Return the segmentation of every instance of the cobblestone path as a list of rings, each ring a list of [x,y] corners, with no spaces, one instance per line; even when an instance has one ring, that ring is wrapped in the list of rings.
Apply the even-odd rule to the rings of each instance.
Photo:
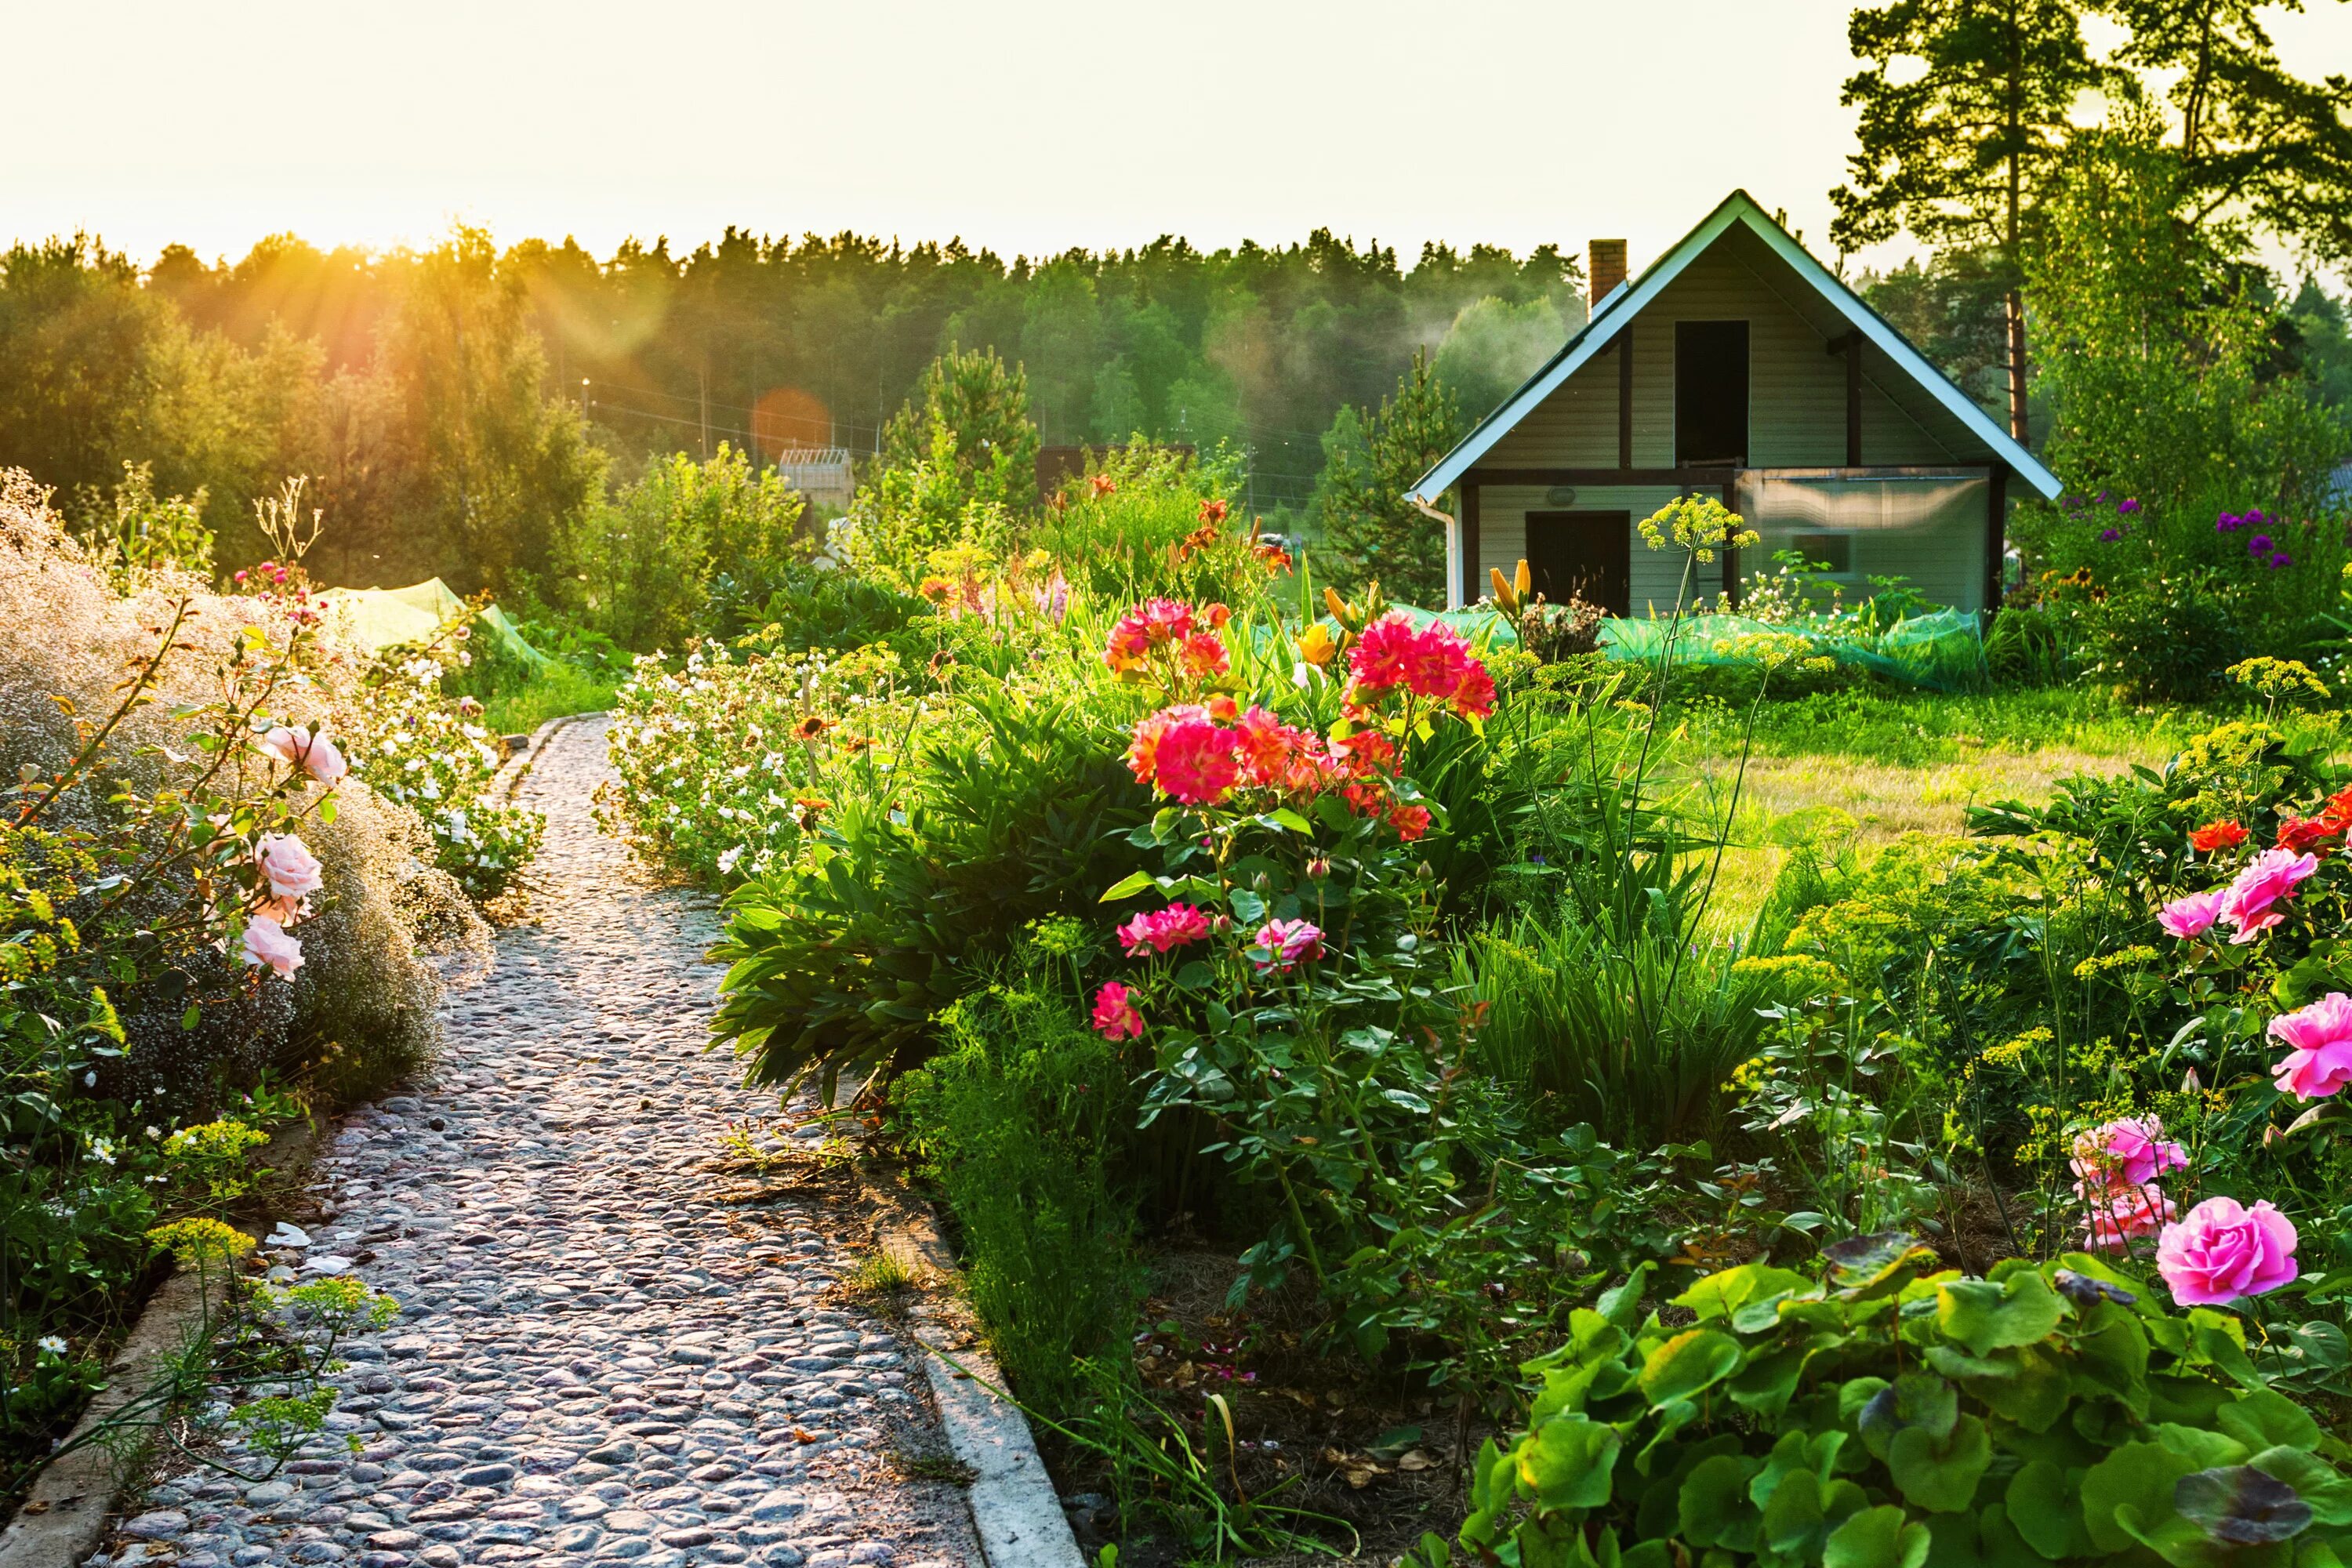
[[[329,1436],[275,1480],[247,1487],[201,1470],[164,1477],[96,1564],[175,1561],[179,1568],[353,1562],[373,1568],[628,1563],[635,1568],[709,1563],[981,1568],[967,1507],[952,1485],[900,1476],[886,1451],[927,1437],[922,1372],[885,1323],[828,1298],[842,1237],[857,1222],[818,1196],[736,1206],[714,1197],[709,1163],[728,1121],[773,1114],[773,1094],[741,1090],[731,1058],[702,1049],[718,972],[699,962],[716,922],[693,899],[649,887],[590,819],[590,792],[607,772],[603,721],[569,726],[546,747],[522,793],[550,821],[533,889],[535,923],[504,934],[491,978],[446,1004],[446,1047],[427,1084],[348,1118],[323,1159],[317,1195],[330,1217],[280,1258],[309,1273],[352,1272],[402,1301],[402,1321],[352,1348]]]

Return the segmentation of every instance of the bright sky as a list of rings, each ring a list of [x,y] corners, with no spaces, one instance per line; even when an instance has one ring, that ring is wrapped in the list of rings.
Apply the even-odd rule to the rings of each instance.
[[[632,233],[687,249],[732,224],[772,234],[850,229],[911,239],[953,236],[1007,253],[1134,245],[1171,231],[1211,249],[1245,237],[1288,242],[1318,225],[1412,256],[1425,238],[1580,247],[1591,235],[1626,236],[1638,269],[1736,184],[1777,207],[1825,255],[1829,187],[1841,178],[1853,121],[1838,105],[1848,0],[1261,0],[800,3],[407,0],[401,4],[121,1],[10,8],[12,135],[0,142],[0,236],[90,231],[144,262],[171,240],[234,258],[269,231],[375,247],[428,239],[458,218],[488,225],[501,241],[572,234],[602,256]],[[2352,68],[2352,5],[2312,0],[2316,15],[2276,18],[2283,54],[2307,75]]]

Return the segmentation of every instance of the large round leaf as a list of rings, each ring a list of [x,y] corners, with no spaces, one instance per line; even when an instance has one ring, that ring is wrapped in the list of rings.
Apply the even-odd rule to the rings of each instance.
[[[1695,1329],[1675,1336],[1653,1352],[1645,1363],[1639,1380],[1642,1391],[1654,1406],[1662,1406],[1689,1398],[1738,1370],[1744,1355],[1738,1340],[1716,1331]]]
[[[1990,1463],[1992,1450],[1989,1432],[1981,1420],[1973,1415],[1960,1415],[1947,1436],[1939,1438],[1926,1426],[1906,1426],[1893,1435],[1886,1461],[1894,1482],[1910,1502],[1930,1512],[1958,1512],[1970,1506],[1979,1483]]]
[[[1824,1546],[1822,1568],[1922,1568],[1931,1543],[1930,1533],[1925,1525],[1906,1522],[1903,1509],[1889,1504],[1856,1512],[1829,1535]]]

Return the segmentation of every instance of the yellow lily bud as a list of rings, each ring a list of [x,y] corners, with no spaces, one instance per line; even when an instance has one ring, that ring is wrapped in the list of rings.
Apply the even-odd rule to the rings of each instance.
[[[1515,593],[1524,598],[1531,590],[1531,574],[1528,561],[1523,557],[1517,563],[1514,581]]]
[[[1498,605],[1507,611],[1515,612],[1517,607],[1515,595],[1506,581],[1499,568],[1490,568],[1490,576],[1494,599]]]

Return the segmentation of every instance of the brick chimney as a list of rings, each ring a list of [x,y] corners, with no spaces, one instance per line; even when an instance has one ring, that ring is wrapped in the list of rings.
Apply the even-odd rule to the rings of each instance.
[[[1589,304],[1596,308],[1602,299],[1626,279],[1628,270],[1626,240],[1621,238],[1593,239],[1589,242]]]

